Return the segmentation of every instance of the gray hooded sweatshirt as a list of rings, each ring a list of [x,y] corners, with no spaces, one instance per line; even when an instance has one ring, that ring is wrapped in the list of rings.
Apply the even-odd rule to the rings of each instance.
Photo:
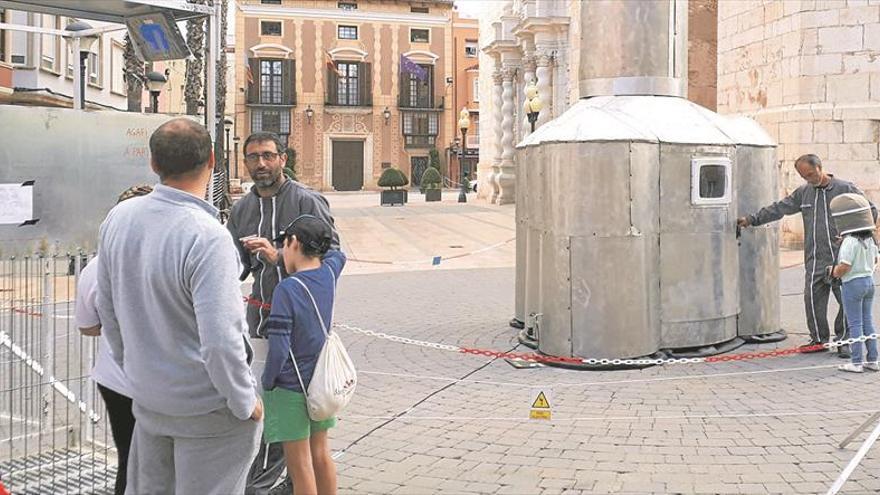
[[[247,307],[247,320],[251,337],[259,337],[266,338],[265,326],[270,312],[266,305],[271,303],[273,291],[282,278],[287,276],[281,251],[277,263],[273,264],[259,256],[246,251],[239,239],[253,235],[271,240],[299,215],[309,214],[323,219],[329,223],[333,232],[333,248],[339,248],[339,238],[330,211],[328,202],[324,196],[300,183],[286,179],[275,196],[263,198],[259,196],[255,187],[233,205],[227,226],[236,244],[244,270],[240,277],[243,282],[249,275],[253,275],[253,285]]]

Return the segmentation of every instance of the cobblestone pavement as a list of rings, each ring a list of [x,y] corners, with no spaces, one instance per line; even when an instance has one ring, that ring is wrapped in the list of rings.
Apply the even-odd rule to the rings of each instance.
[[[828,353],[791,356],[761,361],[655,367],[637,371],[581,372],[554,368],[516,369],[505,361],[397,343],[340,330],[359,370],[360,381],[356,397],[330,435],[337,459],[340,493],[502,493],[525,494],[548,493],[825,493],[868,433],[841,451],[835,446],[878,408],[880,374],[845,375],[833,368],[842,361]],[[341,278],[336,321],[414,339],[501,350],[516,348],[515,333],[505,324],[512,314],[514,273],[511,267],[358,274],[354,268]],[[795,346],[807,340],[802,307],[802,266],[782,271],[783,323],[791,338],[777,344],[743,346],[737,352]],[[841,492],[851,494],[880,492],[880,445],[870,452]],[[539,391],[549,394],[553,421],[528,420],[529,407]],[[358,217],[357,212],[336,210],[337,218]],[[401,214],[418,214],[407,207]]]
[[[341,493],[824,493],[854,453],[863,437],[843,451],[835,445],[879,407],[878,374],[845,375],[832,368],[841,361],[829,354],[803,355],[751,362],[656,367],[638,371],[580,372],[549,368],[517,370],[504,361],[394,343],[343,331],[342,335],[361,373],[357,396],[332,433],[334,450],[344,450],[338,461]],[[504,324],[511,314],[513,274],[511,268],[343,276],[336,320],[388,333],[437,342],[505,350],[515,347],[514,333]],[[851,478],[843,493],[876,493],[880,488],[880,451],[872,450]],[[528,410],[538,390],[549,392],[553,418],[551,422],[528,421]],[[799,295],[785,300],[785,328],[802,329]],[[796,334],[778,344],[745,347],[740,350],[786,347],[804,342],[807,337]],[[799,268],[785,271],[784,292],[801,287]]]

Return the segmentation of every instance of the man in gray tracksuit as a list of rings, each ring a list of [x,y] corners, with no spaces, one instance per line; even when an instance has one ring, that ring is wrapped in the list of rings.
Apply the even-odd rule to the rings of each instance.
[[[821,161],[817,155],[808,154],[800,157],[795,161],[795,169],[807,183],[799,187],[787,197],[750,215],[739,218],[737,222],[740,227],[758,226],[781,219],[785,215],[801,213],[803,218],[804,232],[805,284],[804,298],[810,339],[809,346],[830,341],[830,332],[827,319],[827,308],[829,292],[833,293],[840,307],[835,322],[835,335],[838,340],[846,338],[846,328],[842,306],[840,288],[829,283],[825,276],[825,267],[835,264],[838,252],[837,229],[829,211],[829,204],[834,197],[846,193],[863,194],[856,186],[824,172]],[[839,356],[848,358],[850,351],[842,346],[838,350]],[[875,222],[877,218],[876,207],[871,204]]]
[[[245,164],[254,183],[252,190],[233,205],[227,226],[236,243],[244,269],[241,278],[242,282],[249,275],[253,275],[253,285],[247,304],[247,320],[252,345],[255,351],[254,376],[261,376],[265,361],[267,340],[265,329],[274,290],[280,280],[287,276],[281,250],[270,242],[287,225],[302,214],[315,215],[334,227],[327,200],[321,194],[287,178],[282,172],[287,159],[286,147],[276,134],[269,133],[254,133],[244,141]],[[284,471],[285,462],[281,444],[266,445],[261,442],[260,450],[251,468],[248,478],[246,495],[266,495]],[[333,227],[334,249],[339,247],[338,232]],[[289,480],[278,490],[290,493]]]

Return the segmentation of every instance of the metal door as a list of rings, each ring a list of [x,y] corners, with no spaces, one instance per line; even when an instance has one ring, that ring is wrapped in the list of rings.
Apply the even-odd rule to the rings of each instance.
[[[427,157],[421,156],[423,157],[411,157],[411,185],[415,187],[420,187],[421,179],[423,174],[426,170],[429,162]]]

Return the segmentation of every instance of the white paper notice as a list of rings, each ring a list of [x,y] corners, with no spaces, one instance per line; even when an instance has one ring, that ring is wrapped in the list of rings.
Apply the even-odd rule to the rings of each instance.
[[[33,185],[28,185],[24,186],[20,183],[14,184],[0,184],[0,224],[20,224],[33,219]]]

